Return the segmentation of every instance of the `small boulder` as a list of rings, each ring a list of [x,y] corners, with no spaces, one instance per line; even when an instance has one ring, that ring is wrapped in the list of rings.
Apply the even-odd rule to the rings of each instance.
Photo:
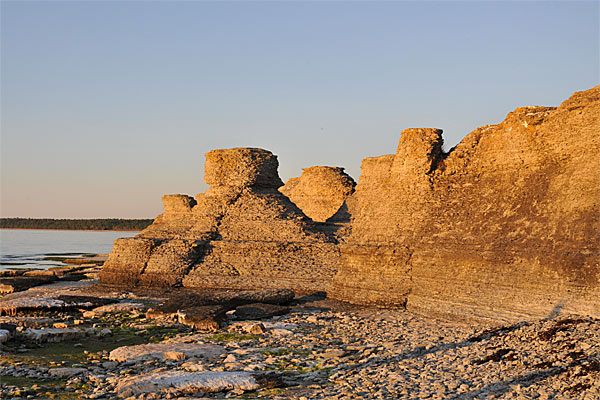
[[[226,318],[227,307],[216,305],[211,306],[203,306],[191,307],[181,310],[179,310],[177,314],[179,323],[193,327],[195,329],[202,331],[215,331],[219,329],[221,324]]]
[[[247,333],[258,335],[262,334],[265,332],[265,328],[263,324],[259,323],[249,323],[242,326],[242,329]]]
[[[15,337],[16,335],[17,330],[17,326],[16,324],[8,323],[0,323],[0,343],[3,343]]]
[[[3,343],[7,342],[10,338],[10,333],[8,330],[0,329],[0,343]]]

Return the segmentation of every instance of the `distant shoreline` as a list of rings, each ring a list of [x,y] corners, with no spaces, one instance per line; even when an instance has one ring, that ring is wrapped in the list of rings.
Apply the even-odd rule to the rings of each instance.
[[[17,229],[40,230],[69,230],[92,231],[119,231],[130,232],[141,231],[150,225],[154,219],[130,219],[108,218],[80,219],[63,219],[41,218],[0,218],[0,229]]]
[[[143,229],[79,229],[57,228],[22,228],[4,227],[0,227],[0,230],[47,230],[70,231],[86,231],[109,232],[138,232]]]

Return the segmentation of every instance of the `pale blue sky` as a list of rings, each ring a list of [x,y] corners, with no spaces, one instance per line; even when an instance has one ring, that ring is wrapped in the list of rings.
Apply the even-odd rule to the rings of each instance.
[[[283,181],[301,174],[301,168],[313,165],[343,166],[358,181],[362,157],[394,153],[402,129],[409,127],[442,127],[448,150],[478,125],[500,122],[515,107],[527,105],[557,105],[575,91],[591,88],[599,82],[599,2],[428,2],[118,2],[1,2],[1,185],[1,216],[73,218],[98,217],[153,217],[161,211],[161,194],[170,193],[196,194],[208,188],[203,182],[204,153],[212,149],[243,146],[264,147],[278,154]]]

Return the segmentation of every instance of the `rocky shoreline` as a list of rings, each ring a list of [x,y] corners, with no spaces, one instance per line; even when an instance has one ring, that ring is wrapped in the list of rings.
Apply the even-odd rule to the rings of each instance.
[[[117,239],[108,257],[45,271],[0,273],[0,397],[10,399],[172,399],[229,398],[252,399],[571,399],[594,400],[600,399],[600,330],[599,165],[600,86],[574,94],[557,107],[523,106],[508,114],[503,122],[474,129],[453,149],[444,152],[441,129],[411,128],[403,131],[395,153],[364,159],[358,184],[339,167],[314,166],[284,184],[278,174],[278,157],[268,150],[255,148],[216,149],[206,154],[205,181],[211,188],[195,197],[174,194],[162,196],[164,212],[137,236]]]
[[[7,332],[3,339],[0,363],[0,398],[11,399],[57,398],[126,399],[214,398],[325,399],[594,399],[600,398],[600,320],[588,317],[560,315],[503,326],[471,326],[456,322],[428,319],[400,309],[382,309],[354,306],[324,298],[321,294],[291,297],[284,291],[189,293],[184,297],[173,292],[154,293],[102,287],[93,280],[76,282],[58,282],[3,296],[0,302],[0,328]],[[220,307],[227,309],[222,318],[214,310]],[[256,303],[260,299],[272,303]]]

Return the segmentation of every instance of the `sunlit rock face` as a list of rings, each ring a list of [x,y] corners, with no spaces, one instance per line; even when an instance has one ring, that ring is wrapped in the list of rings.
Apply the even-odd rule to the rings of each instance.
[[[344,168],[339,167],[313,166],[314,167],[304,168],[301,176],[297,178],[292,178],[283,186],[279,190],[284,194],[306,214],[310,218],[314,221],[325,222],[336,214],[340,209],[349,195],[354,192],[355,183],[353,179],[344,172]]]
[[[100,277],[106,284],[241,289],[264,288],[286,288],[301,292],[327,290],[328,296],[353,303],[405,307],[418,313],[445,318],[504,321],[569,312],[600,317],[600,91],[598,87],[574,95],[558,107],[521,107],[510,113],[502,123],[480,127],[466,136],[461,143],[447,153],[442,150],[442,130],[429,128],[409,129],[403,131],[395,154],[364,159],[358,186],[338,167],[311,167],[284,185],[277,174],[277,157],[267,150],[248,148],[215,150],[206,154],[205,180],[211,188],[194,198],[182,195],[163,196],[165,212],[135,238],[118,239]]]
[[[277,173],[278,164],[277,157],[267,150],[250,148],[235,148],[212,151],[206,154],[205,181],[211,186],[207,192],[199,194],[195,199],[182,195],[168,195],[163,198],[165,212],[157,217],[154,223],[134,238],[118,240],[101,274],[101,280],[106,283],[152,286],[181,286],[232,289],[263,288],[289,288],[305,292],[326,290],[339,263],[339,253],[335,238],[324,232],[287,198],[277,190],[283,184]]]
[[[351,199],[352,233],[341,247],[342,260],[331,291],[333,296],[350,302],[383,305],[403,305],[416,312],[443,317],[512,320],[528,316],[543,316],[562,311],[600,316],[600,222],[600,88],[576,93],[559,107],[523,107],[511,112],[501,124],[479,127],[446,155],[441,150],[441,131],[432,129],[412,129],[403,131],[396,154],[363,160],[361,179]]]

